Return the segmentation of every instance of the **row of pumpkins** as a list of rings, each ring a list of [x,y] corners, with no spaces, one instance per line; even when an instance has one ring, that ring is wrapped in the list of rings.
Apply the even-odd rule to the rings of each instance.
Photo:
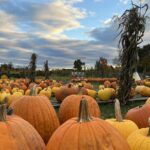
[[[94,98],[96,98],[98,95],[98,100],[102,100],[104,101],[112,99],[115,99],[117,96],[118,86],[116,82],[105,81],[103,85],[99,85],[99,87],[98,91],[94,90],[93,85],[90,83],[82,82],[74,84],[72,83],[67,85],[63,85],[63,83],[55,81],[56,80],[48,80],[42,81],[39,79],[35,81],[37,85],[36,88],[36,93],[39,95],[44,95],[48,97],[49,98],[51,98],[51,96],[55,96],[57,101],[60,103],[64,100],[65,97],[70,95],[73,94],[77,94],[82,95],[80,94],[88,95]],[[7,79],[3,80],[0,80],[0,91],[1,89],[0,96],[0,101],[7,97],[8,105],[9,105],[13,102],[11,101],[15,99],[18,97],[25,95],[29,95],[31,90],[30,89],[36,84],[34,83],[27,84],[29,82],[24,79],[19,79],[15,81]],[[143,96],[149,97],[150,95],[150,87],[143,85],[137,85],[135,89],[133,87],[130,93],[131,98],[137,94],[141,94]],[[145,82],[148,83],[150,82]]]
[[[77,83],[76,84],[72,83],[65,85],[64,85],[61,83],[54,81],[56,80],[50,81],[51,80],[48,80],[44,81],[37,81],[36,91],[38,94],[39,95],[44,95],[48,97],[49,98],[54,95],[59,103],[61,103],[66,96],[73,94],[81,94],[88,95],[94,98],[98,95],[99,99],[103,100],[107,100],[111,98],[115,98],[116,96],[115,83],[112,82],[113,87],[109,87],[100,85],[99,87],[99,91],[94,90],[93,85],[90,83],[83,82]],[[36,83],[31,83],[28,85],[25,80],[21,79],[23,80],[11,81],[13,80],[0,80],[0,91],[1,89],[0,96],[0,100],[1,100],[5,97],[9,98],[8,99],[8,104],[10,104],[13,98],[18,97],[24,95],[28,95],[30,94],[30,90],[35,84]]]
[[[122,119],[119,103],[116,99],[115,107],[116,115],[116,119],[110,119],[104,120],[100,119],[101,115],[100,109],[95,99],[90,96],[82,94],[73,94],[66,97],[62,102],[59,110],[58,117],[51,103],[47,97],[40,95],[36,95],[36,88],[34,85],[30,90],[28,95],[24,95],[18,98],[12,102],[9,106],[7,110],[8,115],[6,115],[6,108],[5,99],[2,100],[0,106],[0,150],[58,150],[102,150],[130,150],[150,150],[150,137],[148,119],[150,116],[150,100],[148,99],[145,105],[140,108],[135,108],[128,111],[126,115],[126,119]],[[65,93],[61,93],[62,95],[66,96]],[[15,115],[11,115],[12,111]]]

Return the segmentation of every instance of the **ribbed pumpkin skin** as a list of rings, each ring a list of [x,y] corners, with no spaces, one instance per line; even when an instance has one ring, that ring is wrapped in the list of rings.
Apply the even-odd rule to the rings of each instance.
[[[150,104],[145,104],[147,105],[144,105],[140,108],[136,108],[130,109],[127,113],[125,117],[126,119],[131,120],[136,123],[139,128],[142,128],[149,127],[148,122],[149,121],[147,121],[150,116]]]
[[[147,136],[148,132],[149,129],[147,128],[143,128],[141,129],[140,129],[134,132],[128,137],[127,141],[129,144],[131,150],[150,150],[150,137]]]
[[[79,112],[79,107],[81,99],[84,98],[87,100],[89,108],[89,113],[90,111],[91,116],[98,117],[100,117],[101,113],[98,105],[95,100],[91,97],[86,95],[71,95],[67,97],[66,97],[62,103],[61,103],[59,111],[59,119],[61,124],[68,120],[69,119],[75,117],[77,117]]]
[[[19,117],[12,115],[14,116],[7,117],[7,121],[5,122],[0,122],[0,150],[43,150],[45,149],[45,145],[44,142],[41,137],[38,133],[34,128],[32,125],[31,125],[26,121]]]
[[[121,136],[119,132],[109,124],[106,122],[98,118],[93,118],[93,121],[89,122],[79,123],[77,122],[77,118],[74,118],[69,120],[62,125],[55,131],[47,145],[46,150],[129,150],[129,148],[128,144],[125,139]]]
[[[14,115],[15,114],[21,117],[27,121],[35,127],[35,128],[39,133],[43,139],[45,143],[47,143],[53,132],[57,129],[59,125],[59,121],[56,113],[53,107],[47,97],[43,96],[23,96],[18,100],[11,104],[13,105],[9,106],[12,107],[14,111]]]
[[[57,90],[55,94],[56,100],[60,103],[68,96],[73,94],[77,94],[78,92],[78,88],[72,86],[70,87],[66,86],[62,86],[61,88]]]
[[[127,139],[130,134],[135,131],[138,130],[138,127],[133,121],[129,120],[124,120],[121,122],[115,120],[117,119],[107,119],[106,121],[112,125],[114,127],[122,134],[125,139]]]

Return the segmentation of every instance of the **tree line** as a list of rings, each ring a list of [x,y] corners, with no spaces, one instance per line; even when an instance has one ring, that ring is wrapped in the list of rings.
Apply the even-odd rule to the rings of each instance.
[[[114,66],[113,66],[109,64],[107,59],[103,57],[99,57],[96,61],[94,66],[90,68],[85,68],[85,62],[84,62],[80,59],[76,59],[73,64],[73,68],[71,69],[51,69],[50,71],[49,67],[48,60],[45,61],[43,65],[43,70],[37,70],[37,56],[34,52],[31,56],[30,60],[29,65],[21,68],[15,68],[13,64],[11,63],[5,64],[1,64],[1,71],[11,77],[11,71],[12,71],[19,75],[15,77],[27,77],[31,79],[33,81],[35,80],[35,76],[44,76],[46,80],[47,79],[53,74],[53,75],[68,76],[66,75],[71,74],[72,71],[82,72],[83,71],[85,72],[85,76],[100,77],[118,77],[118,74],[120,70],[120,63],[118,59],[119,58],[115,58],[113,62],[114,64]],[[150,74],[150,44],[147,44],[140,48],[139,46],[138,49],[139,60],[137,69],[139,73],[141,73],[146,74],[146,73]]]

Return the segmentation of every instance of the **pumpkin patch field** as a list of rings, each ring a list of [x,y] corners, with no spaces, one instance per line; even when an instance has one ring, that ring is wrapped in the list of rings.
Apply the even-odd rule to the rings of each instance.
[[[107,80],[102,82],[88,82],[84,80],[76,82],[71,81],[65,82],[64,81],[35,79],[35,82],[31,82],[27,79],[22,78],[18,79],[0,79],[0,150],[56,150],[86,150],[90,149],[95,150],[104,150],[102,149],[111,150],[127,150],[131,149],[136,150],[136,144],[134,141],[134,135],[141,144],[140,136],[144,140],[150,145],[149,130],[150,124],[149,119],[150,115],[149,92],[150,87],[145,84],[150,81],[144,80],[143,84],[135,84],[130,94],[130,99],[126,105],[120,105],[118,98],[118,85],[117,81],[111,81]],[[142,150],[148,150],[146,149],[139,149]]]

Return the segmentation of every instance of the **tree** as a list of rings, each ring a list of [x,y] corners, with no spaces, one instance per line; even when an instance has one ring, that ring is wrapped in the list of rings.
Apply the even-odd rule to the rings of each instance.
[[[117,66],[120,66],[120,61],[119,57],[115,57],[113,60],[113,64]]]
[[[36,70],[36,66],[37,56],[34,52],[31,56],[31,59],[29,65],[30,74],[30,78],[31,82],[35,82]]]
[[[103,78],[105,76],[107,71],[106,71],[108,67],[107,60],[106,58],[100,57],[99,60],[96,61],[95,66],[95,70],[97,70],[101,75]]]
[[[78,59],[74,61],[74,68],[78,70],[76,71],[81,71],[82,70],[82,66],[86,64],[79,59]]]
[[[47,59],[44,63],[44,69],[45,79],[49,79],[49,72],[48,61]]]
[[[148,9],[148,5],[146,4],[143,6],[139,6],[132,3],[132,7],[130,10],[126,10],[120,18],[119,30],[120,28],[121,30],[119,34],[120,35],[121,35],[119,42],[120,48],[120,56],[121,68],[119,80],[119,88],[118,95],[119,99],[122,104],[126,104],[126,103],[130,97],[130,93],[133,82],[133,72],[137,69],[138,57],[138,45],[143,41],[142,38],[144,34],[145,30],[146,18],[145,14]],[[144,9],[144,11],[141,10]],[[143,15],[142,13],[143,11]]]
[[[150,72],[150,44],[146,44],[148,45],[145,45],[141,48],[139,48],[139,62],[138,69],[139,67],[141,71],[142,69],[142,72],[147,73],[145,72]]]

